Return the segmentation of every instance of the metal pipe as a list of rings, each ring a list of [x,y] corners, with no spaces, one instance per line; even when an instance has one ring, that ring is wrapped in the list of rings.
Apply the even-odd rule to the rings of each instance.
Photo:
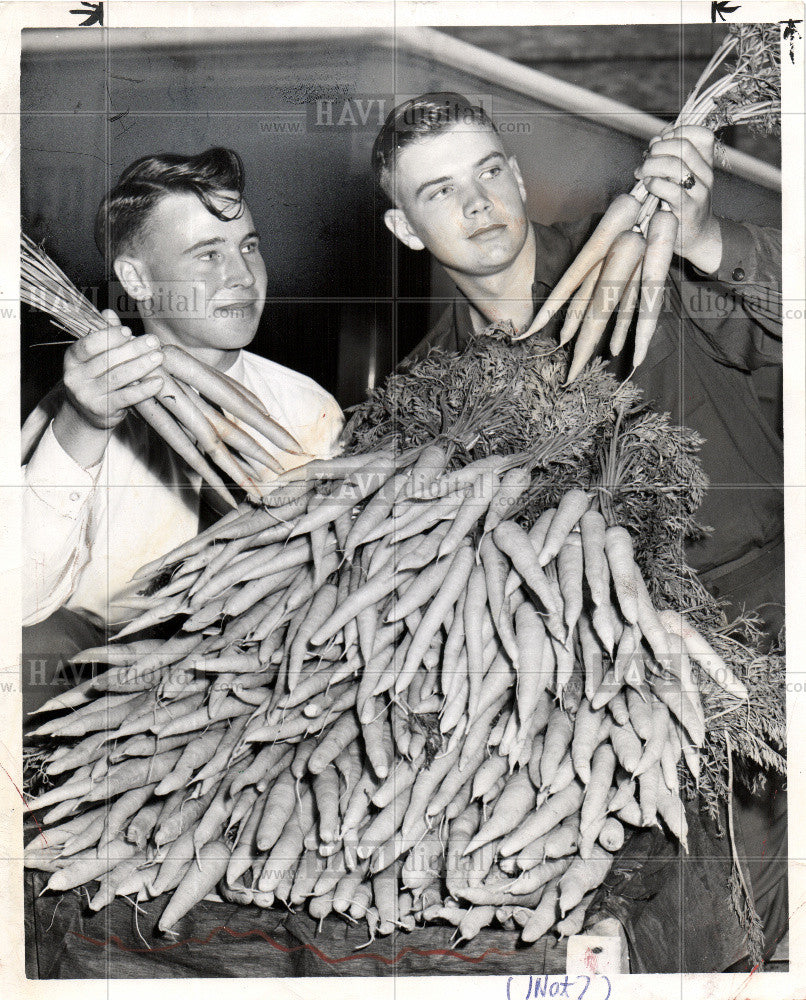
[[[376,43],[390,49],[404,48],[409,53],[430,59],[556,108],[596,122],[623,133],[646,139],[656,135],[667,123],[660,119],[581,87],[566,82],[443,33],[437,29],[424,27],[388,29],[308,27],[249,27],[245,28],[116,28],[82,32],[68,30],[59,31],[56,45],[53,30],[33,30],[24,34],[23,57],[34,54],[63,56],[67,52],[79,53],[109,47],[123,49],[210,47],[221,48],[231,45],[254,46],[269,43],[342,39],[361,39],[363,44]],[[740,151],[725,147],[726,171],[774,191],[781,192],[782,179],[780,170]]]

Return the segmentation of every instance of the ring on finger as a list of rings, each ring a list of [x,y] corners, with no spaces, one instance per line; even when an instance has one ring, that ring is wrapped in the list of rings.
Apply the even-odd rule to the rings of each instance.
[[[681,187],[687,190],[691,190],[695,186],[696,180],[693,174],[689,172],[683,179],[680,183]]]

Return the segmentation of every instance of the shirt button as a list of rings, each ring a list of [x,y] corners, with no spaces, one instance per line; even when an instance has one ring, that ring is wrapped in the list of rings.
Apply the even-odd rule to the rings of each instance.
[[[78,492],[74,491],[69,496],[70,501],[72,502],[76,502],[80,499],[80,495]]]
[[[745,277],[745,273],[744,269],[740,267],[736,267],[732,273],[732,277],[733,281],[738,282],[744,281]]]

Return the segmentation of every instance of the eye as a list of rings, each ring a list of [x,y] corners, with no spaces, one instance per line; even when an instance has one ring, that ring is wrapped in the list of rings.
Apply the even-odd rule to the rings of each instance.
[[[493,179],[499,175],[502,171],[502,167],[497,165],[490,168],[481,175],[489,179]]]
[[[244,245],[241,252],[245,255],[257,253],[259,248],[257,241],[253,241],[249,243]]]
[[[215,250],[209,250],[199,255],[198,259],[205,262],[210,262],[216,259],[220,256],[219,252]]]
[[[429,197],[429,201],[442,199],[448,195],[452,190],[451,186],[446,185],[438,189],[432,194]]]

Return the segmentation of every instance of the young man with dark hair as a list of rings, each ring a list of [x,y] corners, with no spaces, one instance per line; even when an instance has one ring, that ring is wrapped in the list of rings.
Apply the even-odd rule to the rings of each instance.
[[[309,378],[245,350],[255,336],[266,296],[267,278],[255,225],[243,196],[244,178],[240,158],[231,150],[216,147],[194,156],[164,155],[146,157],[129,166],[100,205],[95,230],[97,243],[141,316],[145,335],[135,337],[110,310],[104,314],[110,326],[76,341],[65,351],[63,383],[47,396],[24,426],[23,590],[24,662],[57,659],[102,641],[107,628],[132,616],[126,601],[134,571],[199,532],[200,481],[129,408],[159,391],[160,345],[175,344],[234,379],[262,400],[270,414],[292,433],[311,457],[329,457],[335,450],[344,418],[334,398]],[[24,710],[47,698],[47,678],[27,678],[24,670]],[[306,460],[280,451],[260,435],[260,442],[287,469]]]
[[[765,418],[752,378],[755,368],[781,364],[780,232],[716,217],[711,208],[714,136],[709,130],[682,126],[654,139],[634,175],[678,217],[677,266],[670,273],[667,302],[646,358],[632,377],[653,407],[698,430],[705,439],[701,458],[713,484],[701,509],[701,520],[717,530],[687,550],[686,557],[717,596],[729,598],[736,612],[759,607],[774,638],[783,624],[783,490],[782,442]],[[427,93],[393,108],[375,142],[372,157],[375,179],[392,203],[383,216],[390,231],[411,250],[428,250],[453,279],[459,294],[408,357],[418,358],[432,349],[459,350],[491,323],[508,321],[524,332],[594,226],[594,220],[547,226],[527,219],[525,186],[516,160],[505,151],[491,118],[458,93]],[[654,928],[666,924],[670,932],[669,960],[674,966],[679,946],[685,971],[722,970],[742,956],[742,932],[729,905],[724,909],[706,890],[698,900],[692,881],[726,890],[727,868],[723,859],[697,869],[691,857],[686,880],[675,864],[657,865],[651,895],[629,933],[662,960]],[[733,803],[737,831],[752,878],[755,901],[764,922],[768,945],[773,948],[787,925],[785,793],[771,794],[766,805]],[[543,328],[546,335],[558,333],[560,315]],[[708,924],[715,934],[703,948],[702,929]],[[633,971],[674,971],[651,965]],[[684,905],[690,921],[679,919]],[[688,818],[700,829],[695,811]],[[696,844],[709,844],[698,832]]]

